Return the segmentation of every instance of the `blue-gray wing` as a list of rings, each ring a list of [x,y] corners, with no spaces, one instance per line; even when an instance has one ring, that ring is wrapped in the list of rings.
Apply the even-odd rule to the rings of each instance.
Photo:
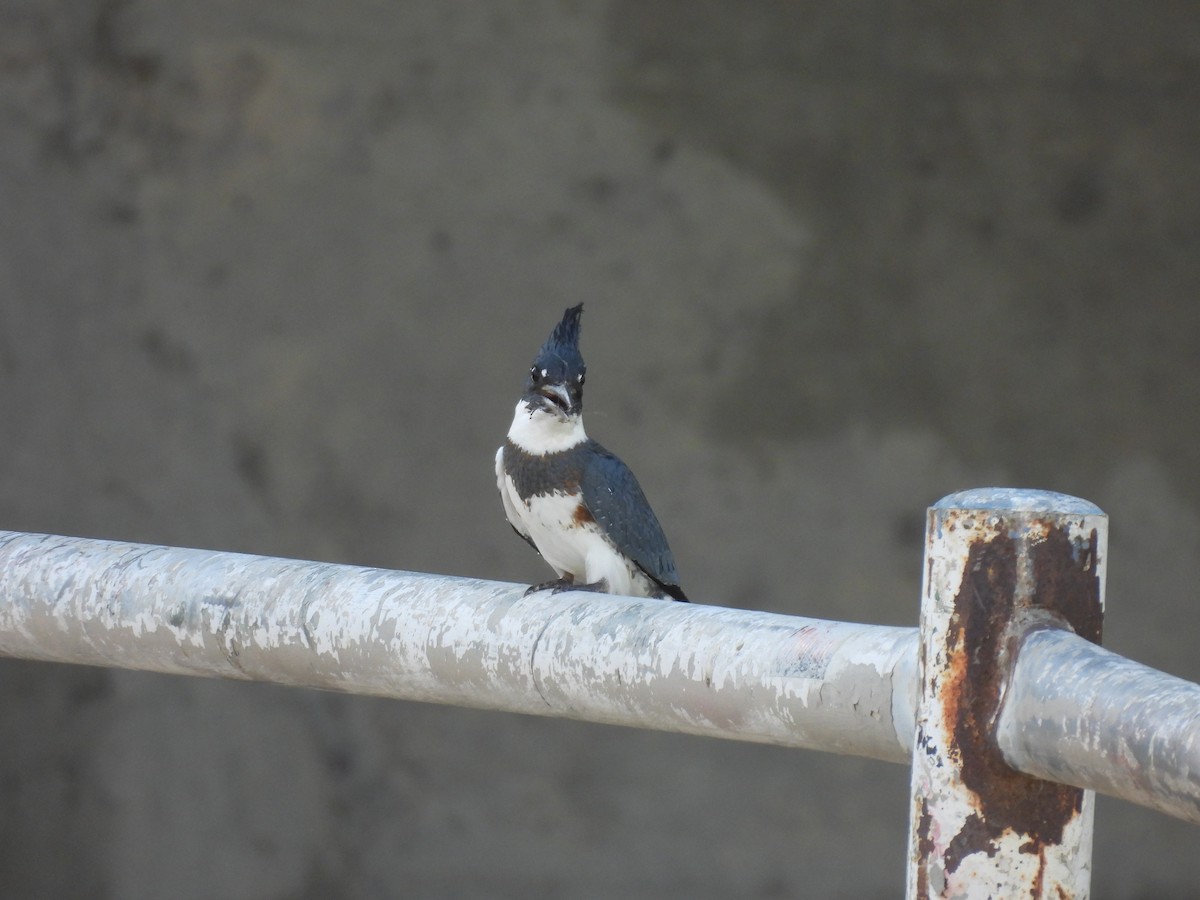
[[[593,441],[581,474],[581,491],[584,505],[620,552],[630,557],[645,574],[667,594],[678,600],[687,599],[679,585],[679,576],[665,535],[633,473],[619,458]]]

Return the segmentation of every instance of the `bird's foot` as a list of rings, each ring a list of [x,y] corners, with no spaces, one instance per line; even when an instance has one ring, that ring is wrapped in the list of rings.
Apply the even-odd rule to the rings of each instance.
[[[525,591],[525,596],[542,591],[548,591],[555,593],[566,591],[572,591],[608,592],[609,588],[607,580],[603,578],[591,583],[575,583],[570,576],[533,585]]]
[[[605,593],[609,592],[609,585],[607,579],[602,578],[595,582],[580,584],[574,584],[569,588],[572,590]]]
[[[535,593],[543,591],[549,591],[553,593],[557,593],[566,590],[574,589],[573,579],[569,578],[559,578],[530,586],[525,592],[523,596],[528,596]]]

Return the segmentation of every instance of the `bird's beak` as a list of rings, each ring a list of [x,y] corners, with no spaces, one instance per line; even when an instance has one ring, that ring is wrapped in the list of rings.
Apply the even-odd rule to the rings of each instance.
[[[562,419],[566,419],[576,412],[576,406],[570,392],[566,386],[561,384],[545,384],[540,386],[533,391],[533,396],[537,398],[543,408],[558,415]]]

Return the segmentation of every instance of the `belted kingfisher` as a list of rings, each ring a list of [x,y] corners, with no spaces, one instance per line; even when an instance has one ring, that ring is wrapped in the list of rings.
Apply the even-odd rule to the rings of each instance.
[[[686,601],[667,539],[633,473],[620,459],[586,435],[582,420],[582,397],[586,368],[578,346],[583,303],[567,309],[532,363],[505,442],[496,453],[495,470],[505,513],[515,532],[536,549],[560,577],[528,588],[527,594],[542,590],[585,590]]]

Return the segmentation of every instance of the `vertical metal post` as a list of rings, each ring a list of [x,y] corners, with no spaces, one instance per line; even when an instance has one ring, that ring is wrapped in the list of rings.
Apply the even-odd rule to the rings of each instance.
[[[929,509],[923,594],[920,621],[919,696],[913,760],[907,896],[911,900],[934,898],[1087,898],[1090,880],[1094,793],[1021,774],[1007,765],[992,736],[1014,660],[1026,635],[1046,628],[1069,629],[1092,642],[1100,643],[1108,519],[1098,508],[1084,500],[1048,492],[982,488],[950,496]]]

